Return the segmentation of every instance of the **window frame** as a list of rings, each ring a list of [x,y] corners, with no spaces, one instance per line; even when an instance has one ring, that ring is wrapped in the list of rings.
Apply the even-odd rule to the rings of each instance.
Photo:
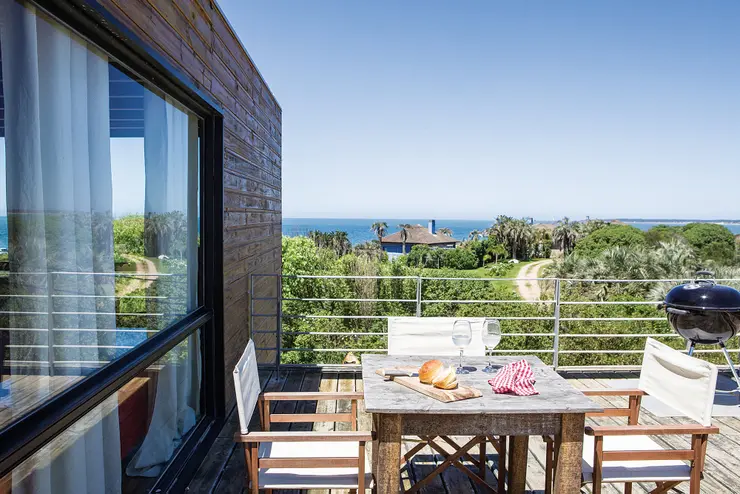
[[[143,343],[88,376],[0,430],[0,477],[5,475],[155,362],[190,335],[200,328],[202,344],[202,417],[155,483],[152,491],[183,487],[192,476],[218,434],[225,419],[223,316],[223,109],[176,69],[160,54],[145,43],[95,0],[31,0],[33,4],[60,23],[75,31],[186,107],[199,118],[200,150],[200,185],[199,190],[201,246],[198,258],[198,308],[153,336]]]

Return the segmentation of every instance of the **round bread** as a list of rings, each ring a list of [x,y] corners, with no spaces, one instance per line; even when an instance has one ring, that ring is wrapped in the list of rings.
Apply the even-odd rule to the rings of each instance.
[[[419,370],[419,379],[421,383],[427,384],[431,384],[433,379],[439,370],[444,369],[444,364],[438,360],[431,360],[424,363]]]
[[[457,388],[458,383],[456,377],[455,369],[451,367],[441,369],[435,376],[432,382],[433,386],[440,389],[449,390]]]

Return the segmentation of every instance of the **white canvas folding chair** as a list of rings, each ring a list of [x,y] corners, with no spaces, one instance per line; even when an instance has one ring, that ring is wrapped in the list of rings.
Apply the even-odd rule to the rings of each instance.
[[[471,344],[465,348],[465,356],[485,356],[485,347],[482,340],[482,331],[485,318],[410,317],[390,317],[388,321],[388,355],[411,355],[441,357],[457,357],[460,351],[452,344],[452,332],[454,321],[463,319],[471,323],[472,336]],[[478,444],[479,448],[479,459],[474,459],[467,451],[462,455],[479,469],[478,476],[458,462],[452,463],[477,483],[485,482],[487,468],[486,463],[486,441],[491,441],[499,456],[498,492],[504,493],[506,445],[506,437],[497,437],[491,436],[480,436],[479,440],[468,444],[468,450]],[[436,440],[441,440],[454,449],[452,456],[465,448],[448,436],[427,436],[401,457],[401,465],[411,460],[414,455],[428,445],[435,451],[446,457],[451,455]],[[429,482],[434,476],[438,475],[441,471],[429,475],[415,484],[408,492],[413,492]]]
[[[588,396],[629,396],[629,408],[612,408],[588,416],[623,416],[628,418],[628,425],[586,427],[583,450],[583,483],[593,483],[592,494],[600,494],[604,483],[625,483],[625,493],[631,494],[633,482],[655,482],[657,487],[650,493],[666,493],[681,482],[690,481],[690,494],[699,494],[708,436],[719,433],[719,429],[710,424],[718,370],[715,365],[686,355],[648,337],[645,350],[638,387],[634,390],[610,389],[583,391]],[[638,425],[641,399],[646,394],[656,398],[699,424]],[[681,450],[666,450],[651,437],[657,435],[691,435],[690,448]],[[545,438],[548,443],[547,451],[548,477],[545,491],[550,493],[552,476],[558,458],[553,458],[554,446],[553,438]]]
[[[357,401],[363,398],[362,392],[287,392],[261,393],[254,344],[250,341],[234,370],[234,374],[240,430],[235,435],[235,441],[244,443],[247,477],[247,489],[253,494],[264,488],[269,494],[274,489],[348,489],[362,493],[372,485],[372,474],[366,460],[365,449],[366,443],[372,440],[371,432],[357,432]],[[320,414],[270,414],[271,401],[298,400],[332,400],[347,399],[352,401],[352,413]],[[291,423],[320,422],[351,422],[353,431],[341,432],[315,432],[309,431],[269,432],[271,422]],[[249,424],[255,409],[258,408],[263,432],[249,431]]]

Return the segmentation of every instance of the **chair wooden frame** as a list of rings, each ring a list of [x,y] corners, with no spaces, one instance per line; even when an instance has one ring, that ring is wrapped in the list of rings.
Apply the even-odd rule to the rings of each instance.
[[[358,467],[358,488],[351,491],[361,493],[371,486],[365,485],[366,468],[366,443],[373,440],[373,434],[369,432],[357,431],[357,419],[358,401],[364,397],[362,392],[270,392],[260,394],[257,404],[260,421],[263,431],[243,433],[237,432],[234,437],[234,441],[243,443],[246,466],[246,489],[252,494],[259,494],[259,468],[333,468]],[[297,457],[293,458],[259,458],[259,447],[261,443],[282,442],[358,442],[358,457],[316,458]],[[351,400],[351,412],[345,413],[276,414],[271,412],[271,403],[275,401],[315,401],[340,399]],[[314,432],[310,431],[270,432],[271,423],[306,423],[342,422],[351,424],[351,431],[341,432]],[[272,494],[272,489],[264,489],[268,494]]]
[[[637,389],[602,389],[583,391],[586,396],[603,397],[621,396],[630,398],[628,408],[612,407],[598,413],[588,413],[587,417],[607,416],[612,417],[627,417],[628,425],[602,426],[586,426],[585,434],[594,437],[594,456],[592,488],[592,494],[600,494],[602,490],[602,476],[603,461],[683,460],[691,461],[690,494],[700,494],[700,486],[705,460],[708,434],[719,434],[719,427],[693,424],[656,425],[652,426],[638,425],[642,397],[649,395],[644,391]],[[603,438],[609,436],[628,436],[631,435],[691,435],[691,448],[678,450],[624,451],[603,451]],[[557,464],[557,437],[545,436],[546,448],[546,482],[545,493],[550,494],[552,490],[553,473]],[[658,482],[651,494],[664,494],[683,481]],[[632,482],[626,482],[624,492],[628,494],[632,494]]]

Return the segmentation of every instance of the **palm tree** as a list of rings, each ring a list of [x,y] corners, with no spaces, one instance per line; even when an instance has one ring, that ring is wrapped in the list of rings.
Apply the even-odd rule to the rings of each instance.
[[[480,230],[475,229],[469,233],[468,239],[470,240],[474,240],[479,238],[482,236],[482,232],[478,231]]]
[[[331,233],[331,241],[332,247],[338,257],[343,256],[347,254],[352,251],[352,246],[348,236],[347,232],[341,231],[336,231]]]
[[[578,239],[579,228],[577,223],[571,222],[568,217],[564,217],[562,220],[558,221],[557,225],[553,231],[553,241],[563,250],[566,255],[570,253],[575,245]]]
[[[359,257],[363,257],[374,260],[378,261],[382,260],[383,256],[383,252],[380,245],[377,241],[374,240],[359,244],[353,247],[353,252]]]
[[[378,241],[382,243],[382,238],[386,235],[388,227],[387,222],[377,222],[372,223],[371,229],[376,235],[378,237]]]
[[[532,257],[538,257],[545,258],[550,257],[550,252],[553,244],[550,232],[544,228],[534,228],[533,237],[534,237],[532,249]]]
[[[408,238],[408,231],[411,227],[411,225],[409,224],[399,224],[401,240],[402,242],[402,254],[406,254],[406,242]]]
[[[496,244],[489,247],[484,257],[484,262],[487,263],[493,260],[494,263],[498,263],[499,256],[505,256],[507,252],[504,246],[500,244]]]
[[[533,236],[532,227],[528,219],[520,219],[512,220],[509,229],[509,240],[511,244],[512,258],[517,260],[517,254],[521,252],[526,259]]]
[[[511,226],[514,218],[500,214],[496,219],[496,221],[487,231],[489,237],[491,237],[498,243],[505,245],[511,245]]]
[[[438,232],[443,235],[451,237],[453,233],[451,229],[446,227],[445,227],[438,229]]]

